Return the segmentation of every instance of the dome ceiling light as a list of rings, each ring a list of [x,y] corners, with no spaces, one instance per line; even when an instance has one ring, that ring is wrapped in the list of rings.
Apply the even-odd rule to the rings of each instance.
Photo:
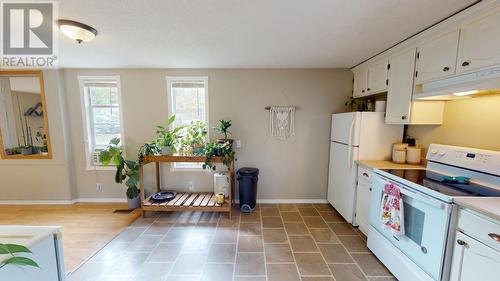
[[[79,44],[83,42],[87,42],[91,41],[97,36],[98,32],[96,29],[88,25],[78,22],[70,20],[58,20],[57,23],[61,31],[68,37],[74,40],[76,40]]]

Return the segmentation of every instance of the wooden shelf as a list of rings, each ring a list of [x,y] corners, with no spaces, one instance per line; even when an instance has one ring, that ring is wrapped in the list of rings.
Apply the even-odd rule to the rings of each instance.
[[[155,162],[164,162],[162,163],[171,162],[169,163],[178,162],[187,162],[204,163],[205,161],[205,156],[199,156],[191,155],[187,156],[181,155],[156,155],[154,156],[146,156],[143,161],[143,165],[144,164]],[[212,163],[222,163],[222,157],[217,156],[213,156],[211,160]]]
[[[193,193],[187,192],[183,193],[177,193],[176,197],[170,201],[162,203],[157,203],[151,202],[150,197],[144,200],[143,206],[144,210],[165,211],[227,211],[230,207],[229,201],[227,199],[224,204],[220,205],[215,202],[215,193]]]

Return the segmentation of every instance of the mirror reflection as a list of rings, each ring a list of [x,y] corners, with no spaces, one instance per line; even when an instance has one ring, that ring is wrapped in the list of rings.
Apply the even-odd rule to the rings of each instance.
[[[22,73],[15,75],[0,74],[0,125],[2,145],[2,158],[50,158],[50,153],[47,120],[44,103],[43,83],[40,71],[39,75],[23,75]]]

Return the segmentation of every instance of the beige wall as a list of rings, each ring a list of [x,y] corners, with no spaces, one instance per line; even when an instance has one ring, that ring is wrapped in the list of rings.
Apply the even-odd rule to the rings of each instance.
[[[168,119],[166,88],[166,76],[209,76],[209,101],[210,127],[221,118],[233,119],[232,137],[242,141],[242,148],[237,150],[237,167],[254,166],[261,170],[258,196],[262,199],[326,199],[330,122],[330,113],[343,109],[344,100],[351,94],[352,74],[349,70],[184,70],[111,69],[105,70],[75,69],[64,70],[71,135],[71,143],[74,153],[77,188],[77,196],[81,198],[123,198],[124,188],[113,183],[113,171],[86,171],[82,115],[78,82],[78,76],[117,75],[121,76],[126,152],[129,156],[135,157],[137,149],[144,142],[154,137],[156,125],[164,123]],[[269,105],[294,105],[299,107],[296,116],[296,135],[284,142],[268,138],[268,112],[263,108]],[[169,180],[164,180],[162,185],[171,188],[186,188],[191,180],[197,190],[211,189],[213,180],[210,173],[204,172],[191,173],[187,172],[169,173],[168,167],[164,167],[164,174],[169,176]],[[98,182],[103,184],[103,192],[97,192],[95,186]]]
[[[50,133],[52,145],[53,159],[47,160],[26,160],[0,159],[0,201],[7,200],[30,200],[67,201],[73,198],[72,188],[69,170],[71,165],[67,158],[69,154],[68,148],[65,141],[67,135],[63,125],[64,121],[63,112],[65,107],[62,76],[62,71],[44,71],[45,90],[49,122]]]
[[[444,116],[443,125],[439,126],[410,126],[408,130],[408,134],[418,139],[421,146],[426,148],[432,143],[436,143],[477,148],[500,151],[500,95],[493,95],[491,96],[483,96],[446,102]]]

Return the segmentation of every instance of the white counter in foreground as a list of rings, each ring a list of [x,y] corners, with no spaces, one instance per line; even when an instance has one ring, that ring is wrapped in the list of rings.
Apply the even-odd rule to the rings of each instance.
[[[30,254],[15,255],[18,256],[23,256],[33,259],[41,268],[13,265],[6,265],[0,269],[0,280],[47,281],[65,281],[65,276],[64,265],[61,234],[60,232],[61,228],[54,226],[30,226],[4,225],[0,227],[0,244],[19,244],[27,247],[34,253]],[[11,255],[0,255],[0,264],[5,260]]]

